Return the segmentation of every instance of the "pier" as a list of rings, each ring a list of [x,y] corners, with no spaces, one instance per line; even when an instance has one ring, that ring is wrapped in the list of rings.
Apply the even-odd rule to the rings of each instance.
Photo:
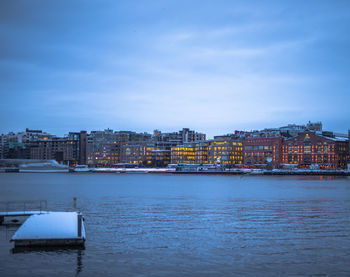
[[[78,212],[49,212],[45,213],[30,216],[16,232],[13,236],[10,241],[15,243],[15,247],[43,247],[64,246],[84,246],[86,237],[85,232],[85,228],[83,222],[84,220],[82,214]]]
[[[0,213],[0,224],[13,224],[13,222],[19,223],[19,219],[24,218],[24,222],[18,229],[9,241],[14,243],[15,248],[22,247],[28,248],[35,247],[83,247],[86,239],[83,215],[79,212],[53,212],[47,210],[47,200],[39,200],[37,201],[30,201],[20,202],[22,201],[0,203],[5,207]],[[76,198],[74,198],[74,207],[76,210]],[[6,218],[12,219],[7,222],[4,222]]]
[[[0,224],[4,224],[6,218],[16,218],[27,217],[40,214],[47,213],[47,201],[45,200],[38,200],[36,201],[9,201],[0,203],[0,207],[2,207],[0,211]]]

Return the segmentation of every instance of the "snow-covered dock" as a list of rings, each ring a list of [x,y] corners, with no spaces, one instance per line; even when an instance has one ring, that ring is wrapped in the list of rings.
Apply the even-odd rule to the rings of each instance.
[[[78,212],[46,212],[48,213],[36,214],[30,216],[16,232],[13,236],[10,241],[15,243],[15,247],[36,247],[65,246],[83,246],[85,242],[86,237],[84,224],[82,214]]]

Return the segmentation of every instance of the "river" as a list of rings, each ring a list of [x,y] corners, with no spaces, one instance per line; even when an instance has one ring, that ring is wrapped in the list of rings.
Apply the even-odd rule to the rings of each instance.
[[[105,174],[3,173],[0,177],[0,202],[13,201],[47,200],[48,209],[54,211],[68,211],[73,209],[73,198],[77,197],[77,208],[84,213],[87,238],[85,250],[64,249],[51,251],[34,251],[15,253],[9,240],[16,227],[0,226],[0,276],[350,276],[350,177],[294,176],[220,176],[156,174]]]

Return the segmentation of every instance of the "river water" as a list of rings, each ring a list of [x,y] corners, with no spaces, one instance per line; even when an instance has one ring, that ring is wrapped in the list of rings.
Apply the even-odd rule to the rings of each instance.
[[[87,238],[85,250],[32,251],[16,253],[12,251],[13,245],[8,241],[17,227],[0,225],[0,276],[350,276],[350,177],[246,176],[225,176],[138,174],[26,174],[0,174],[0,202],[9,201],[46,200],[50,211],[68,211],[73,209],[73,197],[77,197],[77,208],[84,213]]]

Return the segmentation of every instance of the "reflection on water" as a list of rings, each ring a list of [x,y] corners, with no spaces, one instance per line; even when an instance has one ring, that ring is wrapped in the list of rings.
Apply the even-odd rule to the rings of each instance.
[[[349,178],[292,177],[284,177],[194,176],[103,174],[3,174],[0,179],[0,201],[48,199],[49,210],[67,210],[73,207],[73,197],[77,197],[78,208],[84,213],[87,238],[85,250],[72,249],[22,252],[13,254],[9,251],[12,247],[8,240],[4,226],[0,226],[0,269],[8,276],[27,275],[30,271],[34,276],[61,275],[71,275],[88,276],[92,275],[123,276],[147,275],[158,276],[178,275],[187,276],[272,276],[348,276],[350,272],[350,224],[349,220],[350,204]]]
[[[42,255],[53,253],[58,254],[55,258],[55,259],[59,259],[59,256],[66,255],[70,257],[71,258],[76,257],[76,274],[75,274],[77,277],[82,270],[83,268],[83,257],[85,248],[83,247],[68,247],[62,248],[58,247],[40,248],[33,248],[19,247],[15,247],[17,248],[12,248],[10,251],[11,254],[27,254],[34,253]]]
[[[46,255],[50,255],[50,252],[55,254],[55,259],[59,259],[60,256],[64,255],[69,256],[70,260],[76,257],[76,274],[75,274],[77,277],[82,270],[83,268],[83,257],[85,248],[83,247],[66,247],[64,248],[60,247],[38,248],[37,248],[15,247],[17,248],[11,248],[10,253],[16,255],[21,254],[25,254],[29,255],[34,253],[42,256],[46,254]]]
[[[82,263],[83,259],[82,258],[83,254],[82,250],[77,250],[77,262],[76,275],[77,277],[82,270],[83,266],[83,261]]]

